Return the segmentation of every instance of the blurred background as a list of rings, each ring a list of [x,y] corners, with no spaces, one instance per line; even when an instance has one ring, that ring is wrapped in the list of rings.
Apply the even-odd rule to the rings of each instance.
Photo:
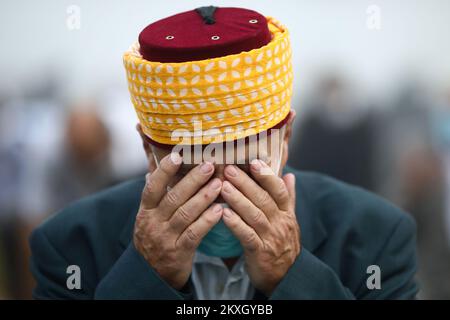
[[[151,0],[39,1],[2,1],[0,13],[0,244],[0,299],[30,298],[33,281],[28,270],[28,237],[31,230],[44,219],[74,200],[113,184],[145,173],[146,163],[139,138],[135,130],[136,119],[128,94],[121,56],[147,24],[170,15],[205,5],[248,7],[282,21],[290,30],[293,47],[294,79],[293,107],[298,113],[288,164],[300,169],[322,172],[380,194],[412,214],[418,225],[419,280],[421,285],[420,299],[450,299],[450,40],[450,2],[446,0],[421,1],[393,0],[291,1],[287,0],[231,1],[155,1]]]

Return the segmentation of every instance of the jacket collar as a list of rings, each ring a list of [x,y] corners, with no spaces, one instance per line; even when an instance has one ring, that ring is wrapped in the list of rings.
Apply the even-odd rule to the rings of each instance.
[[[315,204],[308,193],[308,188],[302,180],[302,174],[297,172],[296,175],[296,212],[297,220],[299,224],[301,232],[301,246],[314,253],[327,238],[327,232],[322,220],[321,221],[316,202]]]
[[[135,184],[133,184],[133,190],[129,190],[133,193],[128,197],[129,206],[128,204],[129,209],[127,213],[128,214],[128,218],[119,236],[119,243],[124,250],[129,245],[132,240],[133,236],[134,225],[135,223],[136,215],[139,209],[142,191],[145,185],[145,177],[141,177],[141,178],[137,180]]]
[[[327,233],[319,214],[317,204],[313,201],[313,196],[308,193],[309,189],[306,182],[303,178],[302,173],[290,167],[286,167],[283,173],[294,173],[296,176],[296,214],[301,230],[301,245],[312,253],[327,239]],[[128,246],[132,238],[136,215],[139,209],[141,192],[135,191],[137,193],[129,198],[130,204],[129,217],[119,237],[120,244],[124,249]],[[145,179],[141,178],[136,183],[136,190],[142,190],[145,184]]]

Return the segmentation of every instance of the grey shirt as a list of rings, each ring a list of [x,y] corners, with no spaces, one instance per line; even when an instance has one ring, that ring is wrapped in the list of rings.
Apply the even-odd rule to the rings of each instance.
[[[221,258],[209,256],[196,251],[194,258],[193,268],[191,277],[196,293],[197,299],[202,300],[248,300],[253,298],[254,290],[245,267],[245,261],[244,256],[241,256],[230,271]]]

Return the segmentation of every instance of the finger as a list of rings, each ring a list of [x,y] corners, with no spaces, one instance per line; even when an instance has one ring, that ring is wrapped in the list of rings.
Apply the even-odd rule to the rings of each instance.
[[[296,181],[295,175],[291,173],[289,173],[284,176],[283,175],[283,180],[285,183],[288,190],[289,196],[291,200],[291,204],[295,205],[296,193],[295,185]]]
[[[286,186],[284,181],[279,177],[273,173],[272,169],[265,163],[260,160],[256,159],[251,162],[250,168],[252,175],[257,182],[261,185],[261,187],[267,191],[276,203],[281,210],[288,210],[289,206],[289,193]]]
[[[186,229],[180,236],[177,240],[176,245],[181,247],[187,250],[192,250],[196,249],[205,235],[210,231],[212,227],[218,223],[222,216],[223,208],[219,203],[205,210],[200,217],[188,227]]]
[[[146,184],[143,191],[141,201],[141,205],[143,209],[151,209],[157,207],[160,201],[167,190],[167,186],[174,177],[178,170],[182,161],[181,156],[177,153],[171,153],[163,158],[160,163],[159,167],[152,173],[146,175]]]
[[[289,197],[293,199],[295,199],[295,175],[292,173],[288,173],[283,176],[283,180],[286,185],[287,188],[289,193]]]
[[[249,199],[252,203],[263,211],[267,216],[270,221],[272,214],[276,212],[278,208],[277,205],[267,191],[266,191],[260,186],[250,177],[246,173],[236,166],[232,165],[227,165],[224,171],[225,176],[237,189],[243,193],[245,197]]]
[[[208,162],[204,162],[191,170],[169,191],[165,194],[159,205],[162,210],[165,214],[165,219],[169,220],[175,210],[185,203],[189,199],[210,179],[214,171],[214,167],[212,163]]]
[[[249,226],[253,228],[258,234],[262,236],[270,228],[270,224],[268,219],[262,210],[257,207],[229,182],[228,181],[224,181],[222,189],[221,194],[227,204],[229,204]]]
[[[251,252],[256,250],[261,247],[262,247],[263,243],[261,239],[255,231],[255,230],[245,223],[239,215],[235,213],[232,209],[228,208],[224,208],[223,216],[223,220],[225,224],[238,239],[245,250]]]
[[[196,194],[186,202],[178,208],[170,219],[169,223],[173,230],[180,234],[191,224],[197,219],[200,214],[206,210],[217,197],[219,195],[222,185],[221,179],[215,178],[205,186]]]

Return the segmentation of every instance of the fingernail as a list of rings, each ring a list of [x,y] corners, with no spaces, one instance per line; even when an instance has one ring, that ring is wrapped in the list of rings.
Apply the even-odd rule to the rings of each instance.
[[[231,184],[227,181],[224,181],[223,186],[223,190],[228,193],[231,193],[232,192],[232,188],[233,188]]]
[[[234,166],[232,165],[230,165],[226,167],[226,171],[229,176],[236,177],[238,173]]]
[[[261,168],[261,164],[259,160],[257,159],[255,159],[251,161],[252,168],[256,171],[259,171]]]
[[[209,162],[205,162],[201,164],[200,169],[202,173],[206,174],[211,172],[213,168],[212,164]]]
[[[218,179],[214,179],[211,184],[211,188],[214,190],[217,190],[221,188],[221,181]]]
[[[181,156],[178,153],[174,152],[170,154],[170,158],[173,164],[177,165],[181,164],[182,160]]]
[[[223,215],[228,218],[229,218],[231,217],[233,213],[230,209],[226,208],[225,208],[223,212]]]
[[[214,214],[215,213],[218,213],[222,211],[223,208],[222,207],[220,204],[216,204],[213,209]]]

